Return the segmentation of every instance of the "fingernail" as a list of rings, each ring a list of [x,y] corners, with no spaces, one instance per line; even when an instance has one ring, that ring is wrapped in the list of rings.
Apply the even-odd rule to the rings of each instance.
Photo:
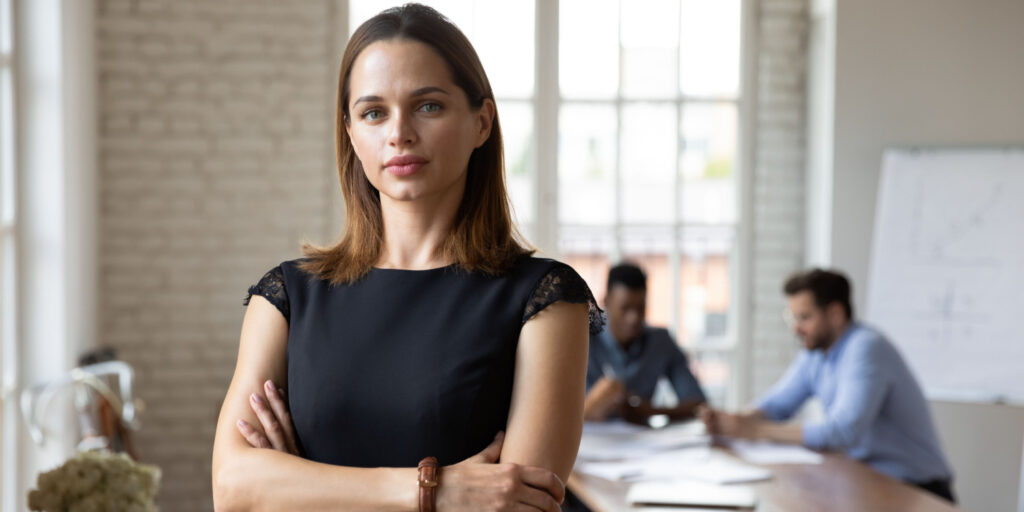
[[[243,420],[239,419],[237,423],[238,427],[244,431],[244,432],[248,433],[250,429],[248,423]]]
[[[258,404],[263,404],[263,400],[258,394],[252,393],[251,397],[254,402]]]

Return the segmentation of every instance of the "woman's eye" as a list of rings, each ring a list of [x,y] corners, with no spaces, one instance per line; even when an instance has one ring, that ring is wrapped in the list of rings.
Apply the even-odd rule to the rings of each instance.
[[[429,113],[437,112],[441,110],[441,106],[436,103],[427,103],[420,107],[421,111]]]
[[[378,119],[382,116],[382,112],[376,109],[372,109],[363,113],[362,116],[364,119],[372,121]]]

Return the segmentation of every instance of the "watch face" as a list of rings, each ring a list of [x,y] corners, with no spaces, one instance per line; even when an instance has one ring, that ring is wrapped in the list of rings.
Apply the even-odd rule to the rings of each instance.
[[[637,395],[631,395],[628,400],[629,405],[633,407],[637,407],[641,405],[643,401],[641,397]]]

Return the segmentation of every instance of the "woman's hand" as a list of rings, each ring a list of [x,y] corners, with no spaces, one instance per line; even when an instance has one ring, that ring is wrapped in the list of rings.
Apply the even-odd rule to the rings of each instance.
[[[499,432],[492,443],[480,453],[459,463],[444,467],[441,471],[436,504],[438,512],[481,511],[502,511],[511,510],[559,512],[565,493],[564,485],[554,472],[543,468],[508,463],[498,464],[504,439],[504,432]],[[250,395],[250,406],[260,420],[262,431],[241,420],[237,422],[238,430],[252,447],[273,449],[298,456],[290,415],[283,392],[269,380],[264,385],[265,397],[257,392]]]
[[[563,484],[554,472],[543,468],[526,466],[509,463],[498,464],[505,433],[499,432],[494,441],[480,453],[459,463],[444,467],[441,472],[436,503],[438,512],[477,511],[535,511],[560,512],[559,504],[564,500],[565,490]]]
[[[244,420],[240,419],[235,423],[240,433],[252,447],[261,448],[270,448],[294,455],[299,455],[295,439],[294,430],[285,398],[283,389],[277,387],[271,380],[267,380],[264,384],[265,397],[262,393],[252,393],[249,398],[250,406],[257,416],[262,426],[262,431],[255,428]]]

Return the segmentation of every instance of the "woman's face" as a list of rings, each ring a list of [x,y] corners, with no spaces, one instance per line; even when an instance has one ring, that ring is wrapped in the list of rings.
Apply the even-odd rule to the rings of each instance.
[[[396,39],[375,42],[366,47],[356,59],[349,77],[349,119],[347,131],[356,154],[370,183],[385,197],[400,201],[455,197],[460,200],[465,184],[467,165],[472,151],[487,141],[494,115],[494,103],[487,99],[479,110],[472,108],[463,90],[452,81],[446,62],[431,47],[419,42]]]

